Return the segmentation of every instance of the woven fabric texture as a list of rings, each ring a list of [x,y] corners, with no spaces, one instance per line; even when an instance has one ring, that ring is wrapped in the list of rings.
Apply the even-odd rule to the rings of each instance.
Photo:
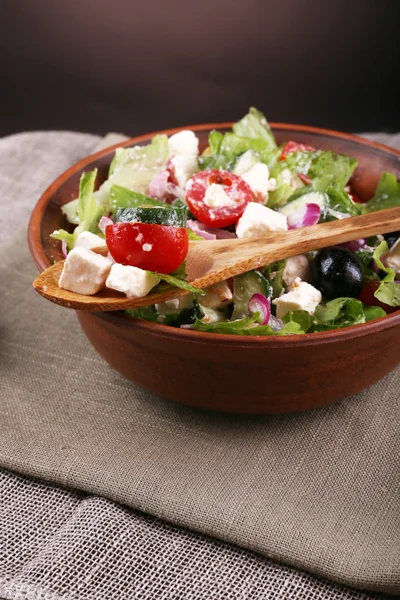
[[[64,490],[0,470],[0,508],[4,511],[0,523],[0,548],[5,549],[0,554],[0,596],[12,600],[263,600],[361,600],[385,598],[378,594],[367,594],[325,582],[313,576],[273,562],[239,548],[165,524],[159,520],[133,512],[106,499]]]
[[[121,378],[100,360],[81,332],[74,314],[44,301],[29,288],[35,273],[24,243],[24,232],[20,232],[1,247],[0,280],[2,307],[0,319],[0,408],[1,413],[0,466],[103,496],[173,523],[223,539],[333,580],[361,588],[392,593],[400,592],[399,542],[400,538],[398,456],[399,452],[398,417],[400,370],[394,372],[368,391],[324,409],[298,415],[270,417],[232,417],[204,413],[171,404],[153,396]],[[228,546],[131,514],[102,499],[80,499],[78,510],[93,502],[92,525],[81,524],[75,542],[59,552],[78,557],[83,550],[79,540],[91,535],[107,537],[104,552],[91,550],[98,565],[109,564],[115,537],[95,527],[106,520],[105,506],[124,514],[136,532],[147,527],[156,564],[164,546],[174,547],[174,534],[184,536],[193,551],[188,562],[197,570],[198,540],[209,547],[213,561],[218,562],[221,547],[238,566],[245,558],[256,561],[252,576],[261,567],[265,585],[271,572],[281,573],[281,583],[293,576],[307,579],[308,592],[299,586],[299,595],[274,595],[263,596],[252,590],[240,596],[233,577],[222,567],[227,595],[231,586],[236,595],[229,596],[204,589],[196,596],[169,591],[169,595],[133,595],[129,597],[202,598],[314,597],[331,598],[333,594],[351,594]],[[19,204],[18,219],[28,213],[43,188],[71,162],[90,151],[98,139],[94,136],[56,132],[14,135],[0,142],[1,167],[0,196],[6,208]],[[37,591],[46,584],[56,597],[73,598],[103,597],[94,591],[78,592],[76,577],[67,595],[57,587],[59,549],[53,554],[42,535],[39,555],[31,545],[33,562],[50,555],[36,572],[40,578],[34,581],[29,564],[7,571],[0,591],[8,598],[18,597],[17,584]],[[72,495],[3,473],[7,483],[25,488],[20,500],[9,504],[5,493],[1,509],[11,514],[11,521],[2,518],[2,524],[12,528],[12,514],[25,514],[23,502],[34,505],[35,494],[60,494],[67,504],[55,503],[55,520],[71,510]],[[48,522],[49,541],[62,534],[63,526]],[[9,237],[11,227],[2,210],[1,237]],[[52,559],[55,563],[53,580],[43,576]],[[135,557],[139,550],[135,533],[130,550]],[[40,514],[40,502],[36,502],[37,520],[49,518]],[[78,518],[73,509],[72,522]]]

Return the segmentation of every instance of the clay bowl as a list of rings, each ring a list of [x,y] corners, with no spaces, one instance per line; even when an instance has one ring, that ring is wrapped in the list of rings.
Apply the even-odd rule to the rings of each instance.
[[[330,332],[278,338],[261,338],[210,334],[173,328],[130,318],[121,313],[77,313],[83,331],[103,359],[126,378],[162,397],[199,408],[236,413],[281,413],[311,409],[345,398],[372,385],[396,367],[400,360],[400,310],[392,314],[368,323]],[[31,254],[40,271],[62,258],[59,244],[48,236],[54,230],[67,225],[59,207],[76,197],[81,173],[97,167],[99,171],[99,184],[105,179],[114,151],[114,147],[97,153],[81,161],[64,173],[47,189],[38,202],[31,217],[28,235]],[[272,124],[278,144],[292,140],[354,156],[360,161],[352,184],[355,192],[362,200],[373,196],[381,171],[388,171],[400,176],[400,152],[348,134],[308,127],[283,124]],[[191,127],[197,133],[202,148],[206,147],[208,132],[215,127],[222,131],[232,128],[230,123],[216,125],[203,125]],[[152,134],[131,139],[120,145],[125,146],[148,143]],[[169,136],[179,130],[165,131]]]

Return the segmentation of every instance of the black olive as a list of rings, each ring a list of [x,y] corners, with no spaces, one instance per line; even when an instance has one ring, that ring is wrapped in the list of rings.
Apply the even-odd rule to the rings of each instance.
[[[396,231],[396,232],[385,234],[384,235],[384,239],[385,239],[387,243],[389,248],[391,248],[399,238],[400,236],[400,231]]]
[[[358,297],[363,289],[363,270],[361,262],[353,252],[345,248],[337,246],[321,249],[315,256],[311,264],[312,283],[322,294],[328,301],[339,297]]]

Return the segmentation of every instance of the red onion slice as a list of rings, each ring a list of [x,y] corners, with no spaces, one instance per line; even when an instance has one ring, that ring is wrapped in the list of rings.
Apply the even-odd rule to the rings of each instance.
[[[157,199],[162,200],[167,192],[167,187],[168,179],[170,175],[168,171],[164,170],[157,174],[151,181],[148,187],[148,194],[152,197]]]
[[[187,226],[199,235],[209,240],[222,239],[231,239],[237,237],[235,233],[223,229],[213,228],[209,227],[200,222],[193,220],[188,220]]]
[[[300,208],[296,211],[294,211],[288,215],[287,220],[289,229],[294,229],[301,228],[317,224],[319,220],[321,213],[321,207],[317,204],[313,203],[309,203]]]
[[[101,232],[105,235],[105,230],[108,225],[112,225],[113,223],[112,219],[111,218],[107,216],[102,216],[98,224],[98,226]]]
[[[201,226],[202,224],[194,220],[188,220],[187,223],[187,227],[189,228],[198,235],[202,237],[207,240],[216,240],[216,238],[215,234],[210,233],[206,230],[204,230]]]
[[[169,181],[168,181],[166,185],[166,191],[167,193],[172,195],[181,200],[185,200],[185,190],[174,183]]]
[[[366,246],[367,244],[365,239],[361,238],[361,239],[354,240],[346,243],[339,244],[340,246],[348,249],[354,252],[360,250]]]
[[[68,251],[67,250],[67,244],[65,240],[63,238],[61,245],[61,250],[62,254],[66,259]]]
[[[261,325],[268,324],[271,316],[271,310],[270,303],[269,299],[260,293],[255,293],[251,298],[248,304],[248,309],[251,314],[260,313],[261,317]]]

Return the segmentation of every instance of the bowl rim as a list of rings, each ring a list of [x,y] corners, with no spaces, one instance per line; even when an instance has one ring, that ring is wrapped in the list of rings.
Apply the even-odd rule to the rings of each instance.
[[[350,338],[357,338],[400,325],[400,310],[362,324],[352,325],[344,328],[307,334],[283,336],[252,336],[212,333],[186,329],[178,329],[158,323],[132,318],[119,312],[91,313],[113,323],[124,323],[124,328],[131,323],[143,330],[164,336],[201,342],[210,341],[245,346],[253,346],[284,347],[331,343]],[[148,141],[157,134],[172,135],[184,129],[189,129],[195,132],[217,129],[232,129],[233,122],[198,124],[161,130],[132,137],[105,148],[82,159],[73,165],[56,178],[42,194],[33,209],[27,228],[28,245],[33,261],[40,272],[51,266],[41,242],[41,222],[47,206],[52,197],[71,176],[95,160],[111,154],[116,148],[130,146]],[[350,133],[329,129],[303,125],[275,122],[269,122],[270,127],[274,130],[314,133],[344,140],[385,152],[400,158],[400,151],[383,144]]]

